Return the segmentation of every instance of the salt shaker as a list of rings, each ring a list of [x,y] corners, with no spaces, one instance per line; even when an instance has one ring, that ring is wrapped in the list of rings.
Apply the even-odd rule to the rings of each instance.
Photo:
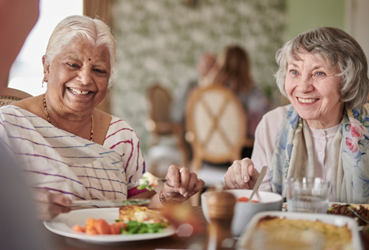
[[[208,226],[208,236],[206,249],[209,250],[232,249],[234,241],[232,235],[231,226],[234,213],[234,208],[236,201],[235,196],[228,192],[223,191],[219,192],[214,192],[208,196],[206,200],[210,222]]]

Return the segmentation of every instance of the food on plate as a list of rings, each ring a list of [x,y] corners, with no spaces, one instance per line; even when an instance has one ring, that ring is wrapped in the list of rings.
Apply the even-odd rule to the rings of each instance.
[[[341,204],[340,204],[332,204],[332,205],[328,207],[327,213],[329,214],[342,215],[347,216],[353,218],[357,221],[359,226],[362,226],[367,224],[362,220],[355,215],[351,210],[352,209],[353,209],[361,216],[365,219],[369,220],[369,212],[368,208],[367,208],[362,205]]]
[[[139,179],[139,186],[137,187],[140,191],[142,189],[153,190],[158,184],[158,178],[149,172],[145,172],[147,173],[144,173],[141,179]]]
[[[117,222],[110,224],[103,219],[101,219],[87,218],[84,226],[78,225],[78,224],[73,226],[72,230],[75,232],[85,233],[89,235],[110,234],[122,234],[127,227],[127,224],[123,222]]]
[[[310,246],[316,247],[316,249],[327,249],[344,250],[353,249],[352,242],[352,235],[350,229],[346,226],[338,226],[317,220],[315,221],[299,219],[290,219],[273,216],[265,216],[259,220],[249,241],[245,242],[248,249],[261,249],[278,244],[281,249],[303,249]]]
[[[240,202],[248,202],[249,200],[250,199],[244,196],[241,197],[236,200]],[[259,203],[259,201],[255,200],[251,200],[251,203]]]
[[[149,223],[157,223],[161,224],[166,227],[168,225],[168,221],[157,211],[155,210],[151,210],[144,206],[138,206],[134,205],[132,206],[124,206],[119,208],[119,220],[125,222],[133,221]]]
[[[87,219],[84,226],[78,225],[74,225],[72,229],[76,232],[85,233],[90,235],[107,234],[131,234],[154,233],[160,232],[168,226],[168,221],[163,217],[156,211],[148,209],[147,207],[141,206],[131,205],[133,206],[125,206],[120,208],[118,218],[114,223],[110,224],[103,219],[97,219],[91,218]]]

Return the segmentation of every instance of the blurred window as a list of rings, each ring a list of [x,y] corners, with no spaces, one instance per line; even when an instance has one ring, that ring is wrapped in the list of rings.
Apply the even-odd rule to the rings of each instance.
[[[83,0],[40,0],[40,14],[39,19],[35,26],[27,38],[18,56],[12,66],[9,76],[9,87],[24,91],[34,96],[42,94],[46,91],[46,85],[42,88],[43,71],[42,62],[42,57],[45,53],[48,41],[56,25],[64,18],[68,16],[77,14],[79,15],[83,14]]]

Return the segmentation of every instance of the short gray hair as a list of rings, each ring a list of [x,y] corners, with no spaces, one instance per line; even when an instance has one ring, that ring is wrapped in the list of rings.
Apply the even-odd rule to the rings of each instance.
[[[115,62],[116,48],[115,40],[108,25],[102,21],[98,19],[93,19],[89,17],[80,15],[73,15],[65,18],[57,24],[49,40],[45,55],[47,61],[51,64],[55,57],[57,55],[61,52],[63,48],[71,42],[81,38],[86,39],[93,45],[96,47],[101,46],[106,46],[109,52],[110,56],[110,60],[111,72],[109,81],[109,85],[112,81],[113,70]]]
[[[276,82],[282,94],[287,96],[285,89],[285,81],[288,64],[291,59],[298,59],[299,49],[301,48],[326,60],[333,66],[338,68],[342,79],[340,87],[340,92],[341,100],[349,109],[360,108],[367,102],[367,96],[369,92],[368,66],[366,57],[361,47],[355,39],[341,29],[330,27],[321,27],[300,34],[296,37],[288,42],[280,49],[276,52],[276,58],[279,68],[275,75]]]

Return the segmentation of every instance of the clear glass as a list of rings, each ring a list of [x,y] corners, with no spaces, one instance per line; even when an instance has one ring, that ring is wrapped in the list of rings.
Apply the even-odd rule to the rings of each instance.
[[[310,178],[304,177],[302,178],[291,178],[286,181],[286,187],[287,209],[290,212],[317,213],[327,213],[328,202],[330,190],[330,185],[329,181],[319,178]]]

